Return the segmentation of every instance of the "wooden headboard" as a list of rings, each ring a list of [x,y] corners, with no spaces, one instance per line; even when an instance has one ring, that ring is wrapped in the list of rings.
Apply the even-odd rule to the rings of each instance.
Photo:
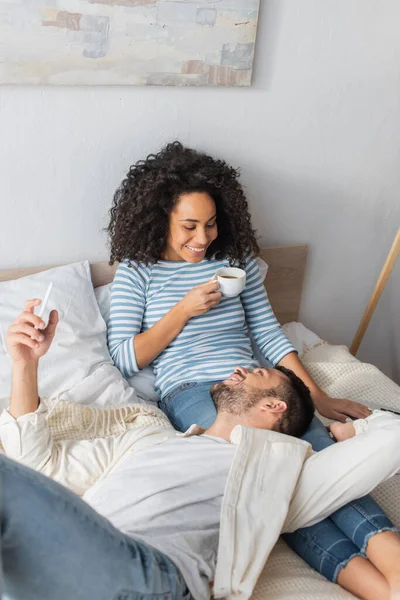
[[[291,246],[278,246],[261,249],[261,257],[269,266],[267,278],[265,283],[269,298],[278,320],[282,324],[298,319],[303,282],[307,258],[307,245],[295,245]],[[91,263],[91,272],[94,288],[112,282],[117,265],[111,266],[105,261]],[[52,268],[59,265],[51,265],[44,267],[38,267],[6,270],[0,271],[0,281],[6,281],[16,279]]]

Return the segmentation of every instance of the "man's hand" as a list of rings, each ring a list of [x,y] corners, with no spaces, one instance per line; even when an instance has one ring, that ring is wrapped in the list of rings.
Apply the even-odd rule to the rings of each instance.
[[[7,342],[8,352],[14,363],[28,364],[33,363],[37,363],[42,356],[47,352],[55,335],[58,322],[58,314],[56,310],[51,311],[47,327],[42,319],[34,314],[34,307],[41,305],[41,300],[36,299],[26,301],[24,306],[25,310],[15,321],[9,328],[7,334]]]
[[[372,412],[365,406],[357,402],[345,399],[332,398],[325,394],[321,394],[318,398],[314,398],[314,403],[316,408],[321,415],[327,418],[343,422],[349,417],[355,419],[360,419],[368,417]]]

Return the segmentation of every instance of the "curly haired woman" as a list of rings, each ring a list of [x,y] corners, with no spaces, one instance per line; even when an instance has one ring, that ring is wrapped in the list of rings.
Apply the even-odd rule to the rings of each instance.
[[[257,369],[249,335],[250,331],[262,354],[269,363],[289,368],[309,387],[315,406],[322,415],[343,421],[346,417],[363,418],[370,413],[364,406],[348,400],[330,398],[319,388],[305,369],[274,315],[266,294],[255,258],[259,251],[239,173],[227,163],[174,142],[155,154],[133,165],[115,195],[108,230],[111,243],[110,263],[120,261],[114,280],[108,334],[110,353],[115,363],[125,376],[131,376],[149,364],[154,368],[161,407],[178,430],[185,431],[193,422],[208,429],[214,421],[216,413],[209,391],[212,385],[229,377],[237,365],[243,366],[235,375],[238,387],[247,370]],[[368,560],[368,554],[398,544],[395,528],[372,498],[366,497],[343,508],[323,522],[285,537],[290,546],[312,566],[328,578],[363,598],[389,598],[387,580]],[[246,269],[247,285],[239,297],[223,298],[212,276],[217,269],[229,265]],[[304,438],[318,451],[334,442],[316,417]]]

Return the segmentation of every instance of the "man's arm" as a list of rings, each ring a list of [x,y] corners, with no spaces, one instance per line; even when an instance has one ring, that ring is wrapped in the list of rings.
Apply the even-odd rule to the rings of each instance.
[[[13,363],[12,368],[12,387],[9,411],[10,415],[17,418],[26,414],[36,411],[39,405],[37,377],[38,363],[25,364]]]
[[[7,334],[7,340],[8,352],[12,360],[12,390],[9,411],[10,415],[16,418],[37,410],[39,402],[37,375],[39,360],[48,350],[55,335],[58,322],[58,311],[51,311],[47,327],[42,319],[34,314],[34,308],[42,302],[37,299],[26,301],[24,311],[9,328]]]
[[[4,410],[0,417],[0,436],[6,455],[58,481],[76,493],[83,494],[102,474],[114,458],[116,451],[120,452],[124,448],[113,438],[85,441],[63,441],[55,443],[52,438],[47,418],[48,414],[46,402],[39,402],[37,375],[39,360],[48,351],[56,332],[58,316],[56,311],[52,311],[48,325],[45,329],[43,321],[33,313],[34,307],[40,305],[40,300],[30,300],[25,305],[25,310],[10,327],[7,334],[8,352],[13,362],[12,369],[12,391],[9,410]]]

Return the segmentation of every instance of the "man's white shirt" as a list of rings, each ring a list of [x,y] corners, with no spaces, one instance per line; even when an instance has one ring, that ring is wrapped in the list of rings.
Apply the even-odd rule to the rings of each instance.
[[[204,435],[193,425],[185,435],[177,434],[171,426],[160,424],[159,417],[147,424],[111,437],[76,441],[53,441],[47,419],[48,413],[45,401],[36,411],[15,419],[5,410],[0,417],[0,439],[8,456],[55,479],[80,495],[119,529],[160,549],[180,568],[190,590],[196,600],[209,599],[212,581],[215,599],[247,600],[281,531],[291,531],[314,524],[349,502],[368,493],[381,482],[395,474],[400,468],[400,419],[389,413],[365,420],[364,426],[356,428],[358,435],[352,439],[332,446],[319,453],[311,454],[309,443],[276,432],[238,426],[232,430],[230,442]]]
[[[168,556],[179,568],[194,598],[208,598],[210,583],[214,579],[217,557],[221,506],[228,474],[237,447],[220,438],[202,435],[189,437],[176,437],[163,444],[156,445],[123,458],[109,474],[87,491],[83,497],[96,511],[106,517],[120,530],[153,546]]]

